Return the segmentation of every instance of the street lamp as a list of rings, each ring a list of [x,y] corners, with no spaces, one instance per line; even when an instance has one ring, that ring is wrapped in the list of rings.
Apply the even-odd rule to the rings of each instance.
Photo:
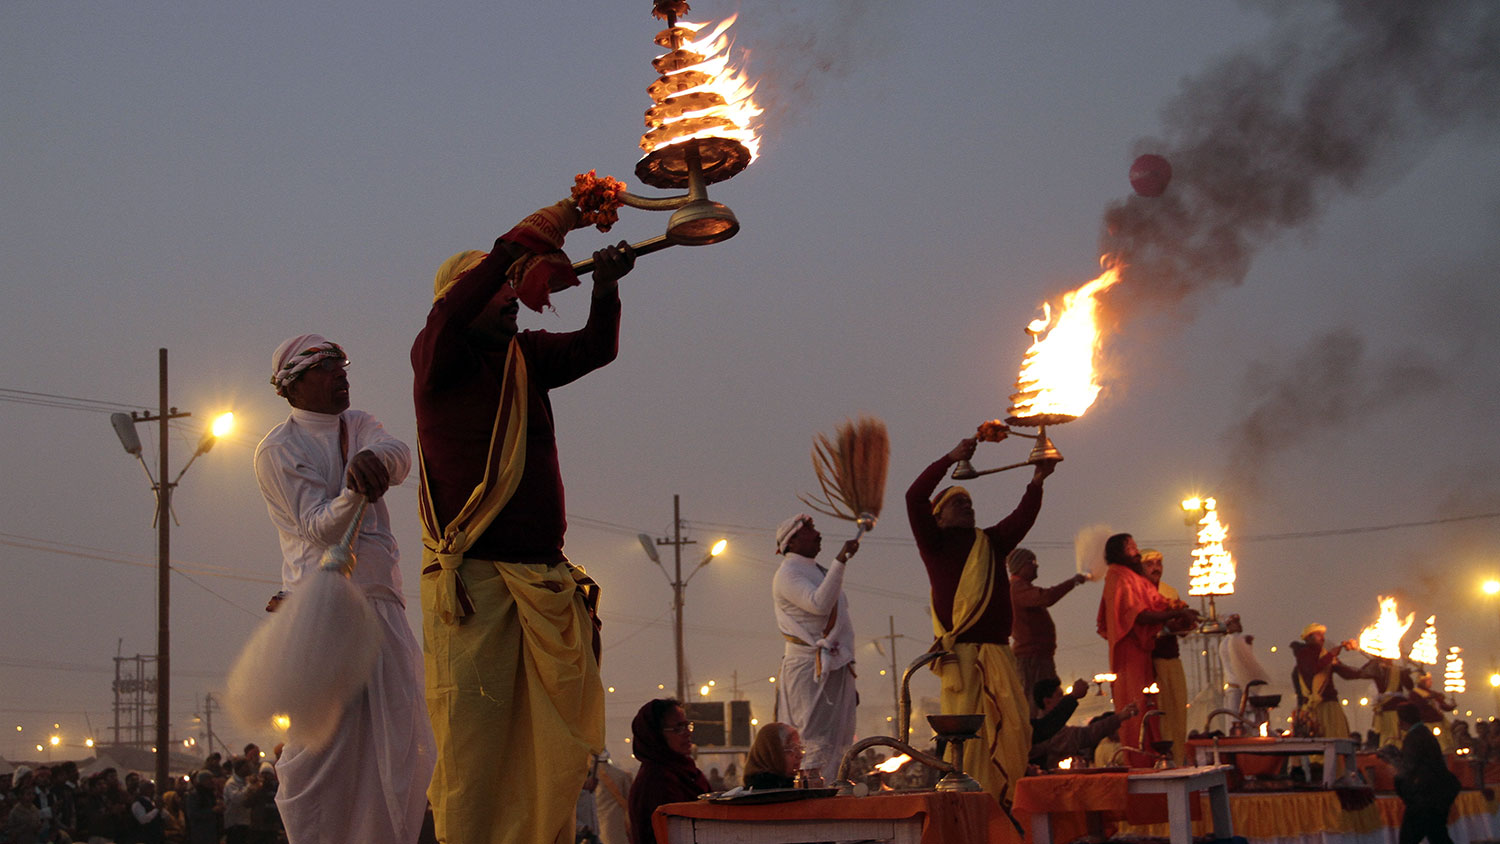
[[[150,411],[111,414],[111,423],[123,448],[141,462],[156,494],[157,504],[154,520],[158,533],[158,614],[156,708],[156,747],[169,747],[170,653],[169,617],[170,595],[170,526],[172,521],[171,494],[193,461],[210,450],[218,438],[228,433],[232,424],[233,414],[224,414],[217,418],[201,438],[192,456],[172,480],[168,482],[169,420],[191,416],[168,405],[168,381],[167,348],[159,350],[159,410],[154,416]],[[142,447],[134,425],[145,422],[158,423],[159,459],[158,480],[153,477],[141,454]],[[162,752],[155,759],[155,780],[161,788],[167,785],[169,773],[169,753]]]
[[[644,533],[638,534],[638,538],[649,559],[660,568],[673,589],[674,635],[676,666],[676,700],[686,701],[685,662],[683,636],[683,612],[685,587],[695,574],[714,558],[722,554],[727,549],[727,540],[719,539],[684,578],[682,574],[681,549],[683,545],[696,544],[695,540],[683,539],[681,535],[680,502],[679,496],[674,495],[674,534],[672,538],[655,539]],[[668,574],[655,547],[669,545],[674,547],[674,574]]]

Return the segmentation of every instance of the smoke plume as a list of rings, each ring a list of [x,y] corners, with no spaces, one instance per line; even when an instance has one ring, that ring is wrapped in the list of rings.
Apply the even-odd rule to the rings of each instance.
[[[1230,444],[1228,476],[1234,478],[1241,494],[1251,494],[1258,485],[1258,473],[1272,454],[1305,445],[1305,440],[1377,416],[1381,411],[1396,409],[1409,400],[1431,394],[1445,385],[1444,367],[1409,350],[1379,361],[1367,352],[1365,340],[1350,328],[1339,328],[1310,341],[1290,359],[1276,364],[1261,362],[1252,367],[1246,379],[1245,393],[1256,398],[1241,422],[1225,435]]]
[[[1263,44],[1229,57],[1184,84],[1180,93],[1164,107],[1162,138],[1140,141],[1137,151],[1163,154],[1173,166],[1174,180],[1161,198],[1130,197],[1109,207],[1104,214],[1101,250],[1123,262],[1122,282],[1111,294],[1109,306],[1122,318],[1137,310],[1180,305],[1198,291],[1241,283],[1257,249],[1287,231],[1314,222],[1332,198],[1371,189],[1409,169],[1440,136],[1466,124],[1493,122],[1500,112],[1500,3],[1484,0],[1434,2],[1342,0],[1316,2],[1261,3],[1278,16],[1275,33]]]

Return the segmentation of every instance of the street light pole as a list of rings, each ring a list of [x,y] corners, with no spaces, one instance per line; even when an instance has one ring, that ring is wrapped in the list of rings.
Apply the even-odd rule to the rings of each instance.
[[[152,422],[158,423],[159,474],[151,479],[156,496],[157,558],[157,673],[155,695],[156,724],[155,737],[155,779],[159,788],[165,788],[169,778],[170,728],[170,534],[172,514],[171,495],[183,475],[196,458],[209,450],[222,432],[219,428],[232,414],[221,417],[202,437],[195,452],[175,478],[169,479],[169,424],[170,420],[190,417],[190,412],[180,412],[168,404],[168,350],[159,348],[159,411],[153,416],[150,411],[112,414],[111,423],[125,450],[139,460],[150,479],[150,472],[141,454],[142,448],[134,427],[137,423]]]
[[[679,496],[674,493],[674,535],[672,543],[674,550],[674,566],[675,576],[672,584],[674,592],[674,627],[676,678],[676,699],[680,702],[685,702],[685,660],[683,634],[684,583],[682,579],[681,562],[681,545],[692,543],[692,540],[683,540],[681,536],[680,503]]]
[[[168,424],[171,419],[189,417],[190,413],[181,413],[168,405],[168,349],[159,348],[159,409],[155,418],[145,411],[136,421],[142,422],[157,421],[159,429],[159,470],[157,488],[157,563],[157,657],[155,763],[155,782],[163,789],[169,781],[170,727],[170,556],[171,497],[177,481],[167,481],[169,470],[168,456],[169,448]]]
[[[715,543],[712,548],[684,578],[682,572],[681,548],[685,545],[696,544],[696,540],[684,539],[681,532],[680,497],[673,494],[673,537],[654,539],[646,533],[638,534],[638,538],[648,558],[662,570],[673,590],[674,636],[676,671],[676,700],[686,702],[686,687],[683,630],[683,612],[685,600],[685,587],[695,573],[726,549],[727,541],[722,539]],[[655,546],[674,546],[674,574],[668,576]]]

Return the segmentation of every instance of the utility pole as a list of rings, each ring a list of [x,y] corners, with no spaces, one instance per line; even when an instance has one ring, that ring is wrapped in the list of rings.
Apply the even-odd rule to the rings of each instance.
[[[682,546],[696,544],[694,540],[683,538],[681,533],[680,496],[674,493],[673,500],[673,535],[671,539],[660,538],[655,541],[658,546],[672,546],[674,553],[674,577],[671,583],[673,590],[674,630],[676,673],[676,687],[675,692],[677,700],[686,702],[685,660],[683,634],[684,583],[682,578],[681,555]]]
[[[891,665],[890,672],[893,691],[893,714],[892,723],[895,724],[895,718],[899,716],[900,708],[900,681],[896,648],[896,639],[907,638],[904,634],[896,634],[894,626],[894,615],[888,616],[889,624],[889,632],[887,636],[877,637],[877,646],[880,639],[889,640],[889,644]]]
[[[211,693],[206,693],[204,699],[204,718],[206,735],[205,737],[208,748],[208,755],[212,754],[214,750],[214,742],[215,736],[212,727],[212,716],[217,703]]]

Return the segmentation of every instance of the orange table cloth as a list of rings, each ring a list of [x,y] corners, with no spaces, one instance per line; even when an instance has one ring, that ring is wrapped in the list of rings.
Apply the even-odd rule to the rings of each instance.
[[[1234,793],[1229,795],[1235,834],[1249,839],[1316,840],[1328,835],[1361,835],[1387,830],[1392,839],[1404,812],[1404,804],[1394,796],[1379,796],[1374,804],[1354,812],[1345,811],[1333,791]],[[1450,830],[1456,830],[1458,824],[1474,824],[1473,830],[1482,833],[1488,831],[1488,819],[1493,819],[1500,810],[1500,804],[1486,800],[1479,791],[1465,791],[1459,795],[1449,819]],[[1165,824],[1135,825],[1121,822],[1116,831],[1117,835],[1163,836],[1167,834]],[[1209,834],[1207,821],[1194,821],[1194,835]],[[1468,838],[1489,838],[1488,834],[1472,835]]]
[[[658,841],[667,842],[668,816],[749,823],[775,821],[886,819],[919,819],[922,825],[921,844],[1022,844],[1022,838],[991,796],[982,792],[956,793],[925,792],[905,794],[879,794],[866,797],[827,797],[779,803],[749,804],[697,802],[668,804],[658,808],[653,817],[653,825]]]
[[[1028,842],[1032,837],[1031,816],[1038,814],[1053,815],[1054,841],[1070,841],[1085,835],[1107,833],[1115,822],[1129,820],[1137,824],[1165,823],[1167,819],[1167,797],[1163,795],[1128,795],[1128,773],[1113,772],[1090,774],[1048,774],[1023,778],[1017,786],[1013,810],[1026,831]],[[1199,802],[1193,801],[1191,810],[1195,819],[1200,815]]]

